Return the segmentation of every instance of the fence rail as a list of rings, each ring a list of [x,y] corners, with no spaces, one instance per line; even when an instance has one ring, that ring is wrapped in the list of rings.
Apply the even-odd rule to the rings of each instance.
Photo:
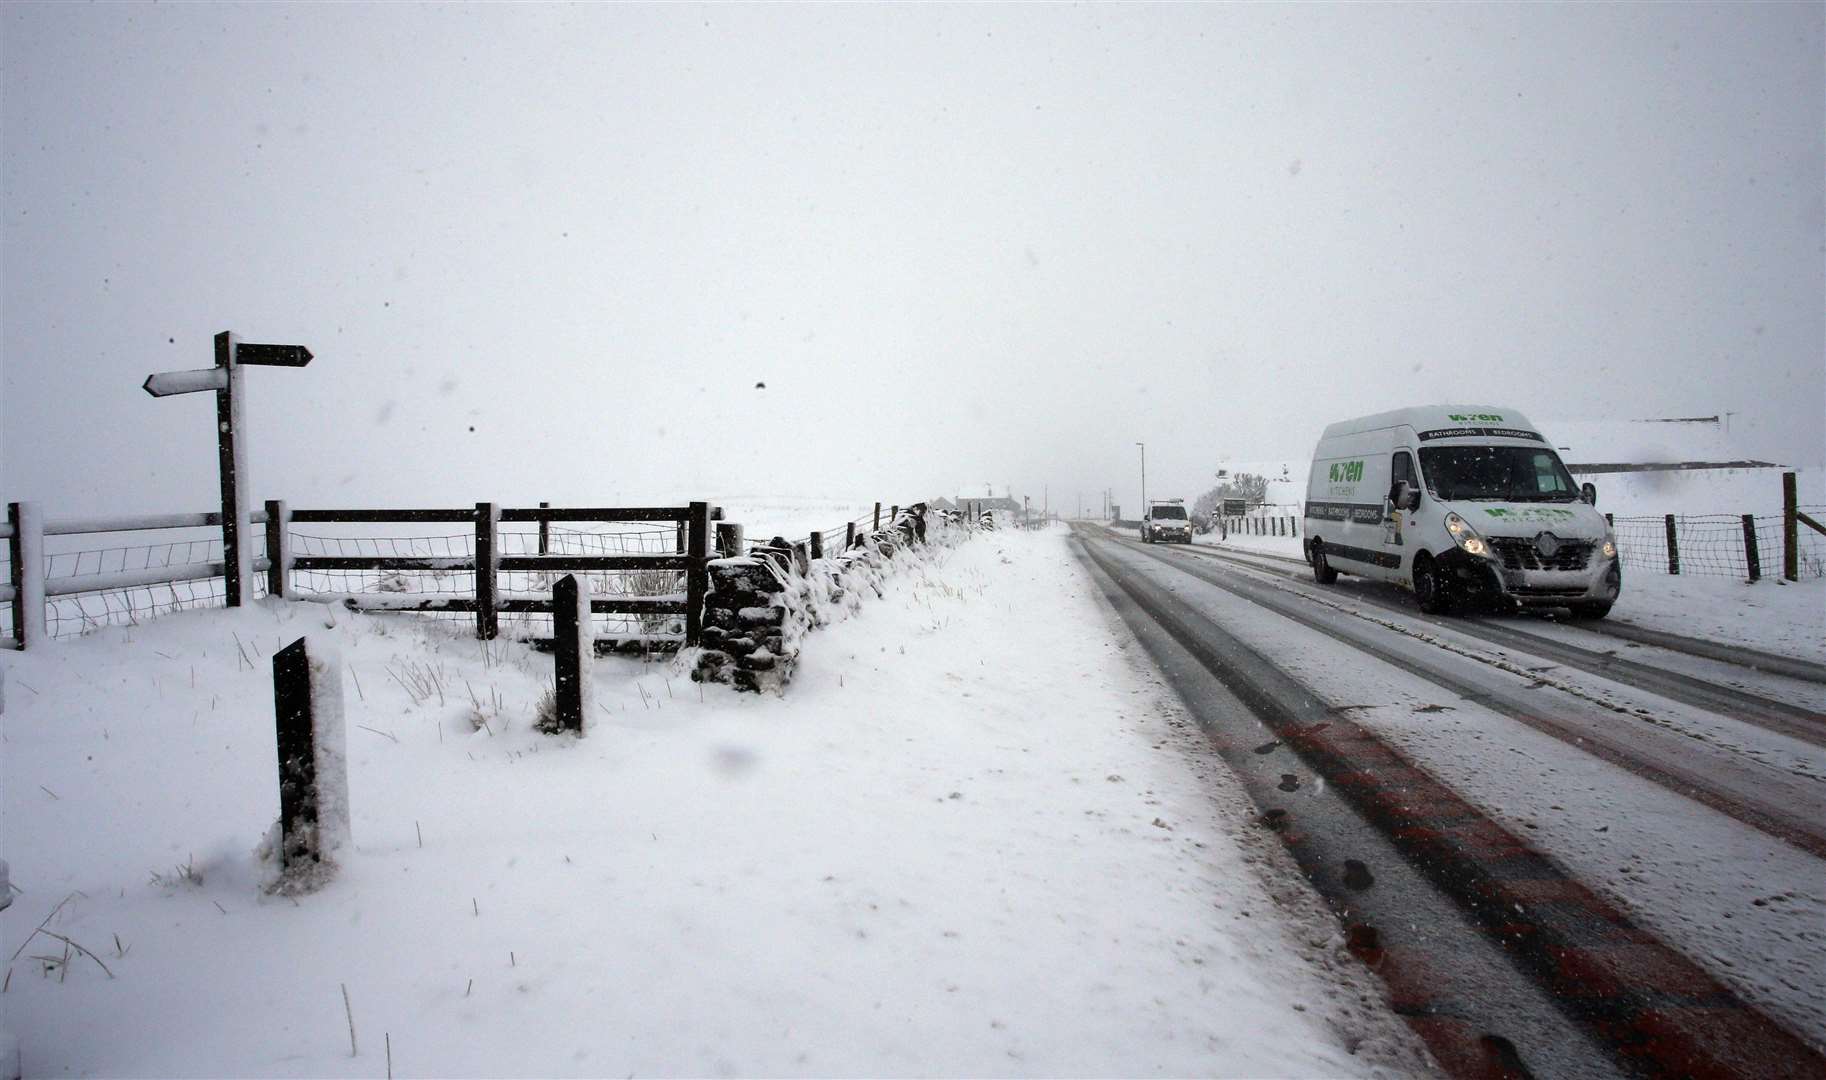
[[[551,615],[550,580],[573,571],[594,577],[592,612],[611,620],[605,636],[655,643],[694,643],[700,631],[712,510],[705,502],[675,507],[537,507],[289,509],[280,501],[250,513],[254,576],[245,595],[278,595],[372,611],[416,611],[475,618],[479,634],[497,635],[502,613],[537,624]],[[46,553],[44,538],[183,530],[220,529],[220,512],[44,520],[32,504],[15,503],[0,526],[8,555],[0,585],[0,640],[17,647],[194,607],[219,606],[228,599],[221,535]],[[295,529],[301,523],[361,527],[444,523],[472,526],[461,534],[437,536],[322,535]],[[536,525],[537,530],[502,529],[502,522]],[[597,522],[617,525],[608,531],[574,527]]]

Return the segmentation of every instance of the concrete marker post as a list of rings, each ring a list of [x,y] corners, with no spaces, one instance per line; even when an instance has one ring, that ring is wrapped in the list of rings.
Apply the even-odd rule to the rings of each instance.
[[[587,580],[568,573],[553,585],[552,594],[554,625],[553,649],[555,661],[555,715],[557,730],[583,735],[584,717],[593,702],[589,674],[594,658],[594,634],[591,613],[591,594]]]
[[[310,892],[324,882],[335,867],[334,853],[349,845],[351,838],[340,656],[329,644],[303,636],[274,654],[272,659],[280,808],[275,850],[281,873],[273,892]]]

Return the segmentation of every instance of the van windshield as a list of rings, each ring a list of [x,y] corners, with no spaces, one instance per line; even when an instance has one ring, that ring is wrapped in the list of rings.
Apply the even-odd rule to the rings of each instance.
[[[1183,506],[1177,505],[1164,505],[1151,508],[1151,516],[1156,519],[1174,519],[1185,520],[1187,516]]]
[[[1443,501],[1515,501],[1571,502],[1579,497],[1577,486],[1555,453],[1548,449],[1501,446],[1445,446],[1420,448],[1420,459],[1426,486],[1435,497]]]

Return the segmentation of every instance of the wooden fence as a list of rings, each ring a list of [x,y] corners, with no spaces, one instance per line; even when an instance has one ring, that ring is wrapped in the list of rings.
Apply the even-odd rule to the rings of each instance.
[[[473,613],[479,638],[497,637],[501,614],[549,614],[553,610],[549,590],[502,589],[518,575],[547,580],[574,571],[627,575],[678,575],[684,590],[645,595],[600,594],[592,600],[592,613],[644,617],[677,617],[683,635],[653,635],[648,644],[696,644],[700,637],[708,560],[714,556],[709,532],[715,511],[704,501],[678,507],[503,508],[490,502],[460,509],[294,509],[273,500],[249,515],[252,525],[264,525],[266,552],[250,564],[270,595],[373,611],[432,611]],[[50,639],[45,612],[58,598],[221,579],[222,593],[252,596],[258,582],[232,583],[235,567],[222,557],[152,565],[47,578],[44,536],[222,527],[220,513],[157,515],[100,519],[45,520],[30,503],[11,503],[0,536],[7,541],[9,578],[0,585],[0,603],[10,615],[11,644],[20,649]],[[296,554],[293,525],[310,523],[348,524],[461,523],[473,529],[473,550],[459,554]],[[670,551],[584,553],[551,551],[551,524],[579,522],[669,524]],[[296,587],[298,576],[352,571],[460,573],[473,576],[473,587],[457,595],[406,592],[313,590]],[[538,544],[533,551],[503,552],[500,525],[504,523],[536,523]]]

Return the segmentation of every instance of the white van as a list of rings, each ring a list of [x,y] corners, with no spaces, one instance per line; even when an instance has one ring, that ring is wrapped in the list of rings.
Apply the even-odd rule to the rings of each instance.
[[[1390,581],[1412,590],[1422,611],[1448,612],[1462,600],[1487,597],[1516,605],[1566,607],[1578,618],[1603,618],[1619,596],[1621,580],[1613,535],[1596,506],[1596,488],[1577,484],[1550,445],[1516,409],[1488,406],[1430,406],[1402,409],[1332,424],[1325,429],[1314,455],[1304,511],[1305,553],[1317,581],[1329,585],[1341,572]]]
[[[1192,534],[1191,521],[1181,499],[1151,501],[1143,519],[1140,532],[1143,542],[1170,542],[1191,543]]]

